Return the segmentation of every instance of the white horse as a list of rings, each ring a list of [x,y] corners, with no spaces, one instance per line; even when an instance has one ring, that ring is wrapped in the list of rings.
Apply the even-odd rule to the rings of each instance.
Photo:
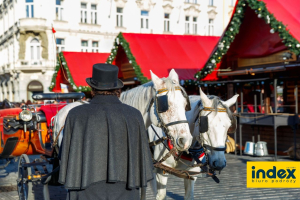
[[[229,108],[230,106],[234,105],[237,99],[238,95],[236,95],[226,101],[221,100],[215,96],[205,96],[200,87],[200,96],[189,96],[191,104],[191,110],[185,113],[189,123],[190,129],[193,136],[193,140],[192,144],[196,144],[197,140],[202,146],[206,146],[206,152],[209,168],[215,170],[222,170],[226,165],[226,160],[224,152],[214,148],[225,148],[225,144],[227,137],[227,133],[230,127],[232,127],[232,123],[236,123]],[[194,159],[191,161],[181,159],[177,162],[172,156],[162,163],[176,169],[198,172],[201,171],[200,167],[189,168],[192,164],[196,164]],[[156,170],[157,190],[156,199],[166,199],[166,188],[168,177],[168,175],[159,170]],[[185,191],[184,200],[194,199],[194,185],[197,177],[194,177],[195,180],[184,179]],[[161,144],[154,147],[154,159],[160,160],[168,151],[163,144]],[[199,116],[208,116],[208,129],[205,133],[199,134]],[[152,129],[153,128],[149,128],[148,133],[151,141],[157,140],[158,138]],[[154,128],[157,133],[162,137],[164,136],[164,132],[159,128]]]
[[[158,78],[155,74],[151,72],[151,77],[152,81],[122,93],[120,99],[124,103],[134,107],[139,110],[142,114],[146,128],[153,124],[157,126],[164,126],[175,147],[179,151],[186,151],[191,146],[192,138],[185,114],[185,110],[188,104],[184,89],[179,84],[179,79],[177,73],[172,69],[167,78]],[[74,107],[80,105],[79,103],[66,105],[55,117],[54,132],[54,141],[59,133],[61,130],[58,141],[59,145],[63,136],[62,128],[68,112]],[[168,106],[168,108],[165,112],[161,113],[158,112],[157,99],[155,98],[165,95],[167,97],[165,102]],[[146,192],[144,187],[142,190],[142,199],[146,198],[145,196]],[[155,182],[152,181],[152,187],[155,192],[156,187]],[[168,125],[168,124],[173,123],[175,124]]]

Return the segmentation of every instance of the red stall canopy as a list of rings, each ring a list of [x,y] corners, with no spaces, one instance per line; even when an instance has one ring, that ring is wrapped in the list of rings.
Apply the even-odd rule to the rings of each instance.
[[[93,64],[98,63],[105,63],[107,59],[110,54],[108,53],[101,53],[79,52],[62,52],[57,59],[59,64],[61,61],[61,65],[58,65],[52,79],[52,84],[51,82],[50,90],[54,92],[61,92],[61,88],[60,83],[62,83],[70,85],[74,91],[89,91],[90,89],[87,84],[85,79],[92,76],[92,68]]]
[[[211,36],[180,35],[145,34],[125,33],[120,33],[116,39],[119,40],[119,44],[122,46],[126,53],[123,53],[119,51],[108,59],[108,62],[114,63],[120,67],[118,60],[123,60],[122,63],[127,62],[131,62],[133,65],[138,78],[144,82],[151,80],[150,69],[159,77],[167,77],[171,69],[175,69],[181,80],[194,79],[194,74],[203,67],[209,57],[211,52],[217,44],[219,37]],[[208,77],[211,80],[216,80],[217,78],[216,74],[213,74]],[[119,56],[125,56],[128,58],[125,59],[115,58]],[[112,53],[117,51],[117,46],[112,51]]]
[[[289,50],[298,56],[300,53],[300,0],[238,0],[235,6],[233,14],[227,28],[225,30],[219,41],[219,45],[214,48],[208,61],[201,71],[195,73],[201,78],[203,78],[212,71],[208,68],[214,66],[224,68],[229,66],[223,66],[225,60],[227,59],[227,63],[238,58],[255,58],[267,56],[285,50]]]

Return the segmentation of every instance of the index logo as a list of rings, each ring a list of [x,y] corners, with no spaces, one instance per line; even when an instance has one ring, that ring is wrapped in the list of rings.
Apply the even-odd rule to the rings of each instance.
[[[247,187],[250,188],[300,188],[300,162],[258,162],[252,161],[247,163]]]

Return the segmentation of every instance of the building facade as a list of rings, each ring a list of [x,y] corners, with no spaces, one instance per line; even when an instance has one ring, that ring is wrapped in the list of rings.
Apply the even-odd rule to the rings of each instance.
[[[40,92],[49,92],[48,88],[56,65],[56,52],[63,51],[104,52],[110,52],[115,37],[120,32],[167,34],[187,34],[220,36],[229,21],[236,0],[112,0],[1,0],[0,5],[0,101],[7,99],[11,101],[18,101],[30,99],[32,94]],[[54,35],[52,28],[56,31]]]

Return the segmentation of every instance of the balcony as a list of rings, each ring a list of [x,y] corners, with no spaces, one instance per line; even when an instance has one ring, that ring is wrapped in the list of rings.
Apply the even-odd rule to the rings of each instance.
[[[42,31],[46,30],[46,19],[38,18],[23,18],[21,19],[20,20],[20,29],[21,31],[34,30]]]
[[[39,60],[19,60],[17,63],[16,68],[23,71],[30,71],[35,70],[33,71],[39,70],[37,71],[53,70],[54,68],[54,66],[53,61]]]

